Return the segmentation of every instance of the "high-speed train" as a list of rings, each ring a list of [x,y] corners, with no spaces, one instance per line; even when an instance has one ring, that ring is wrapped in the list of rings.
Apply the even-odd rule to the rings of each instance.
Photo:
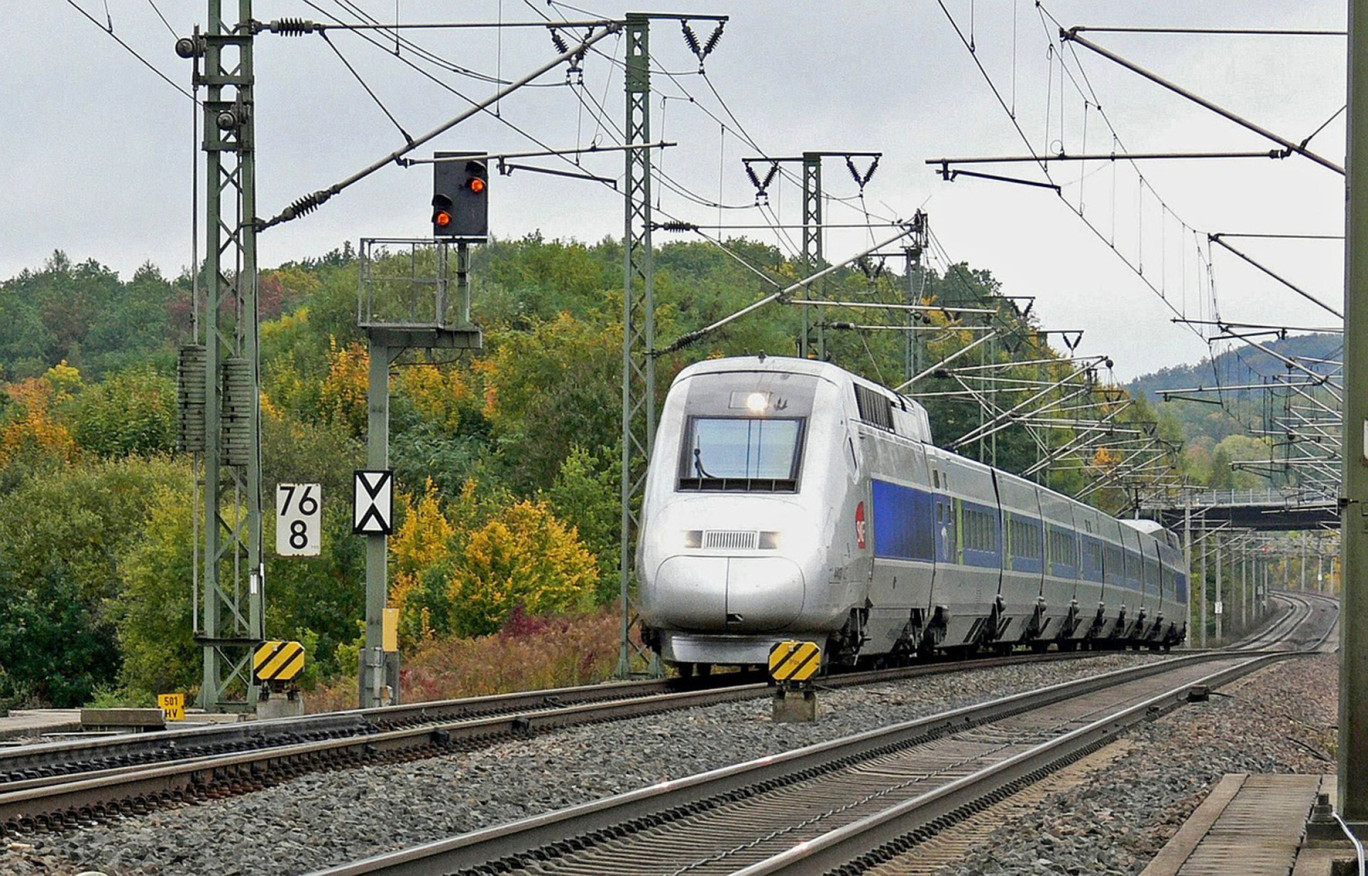
[[[1146,520],[1121,521],[1035,483],[933,446],[927,412],[914,401],[828,363],[791,358],[755,356],[707,360],[685,368],[672,384],[662,411],[646,482],[636,560],[643,639],[667,663],[687,674],[720,665],[764,665],[772,645],[787,638],[818,641],[829,666],[986,649],[1146,647],[1166,649],[1186,637],[1187,572],[1175,535]]]

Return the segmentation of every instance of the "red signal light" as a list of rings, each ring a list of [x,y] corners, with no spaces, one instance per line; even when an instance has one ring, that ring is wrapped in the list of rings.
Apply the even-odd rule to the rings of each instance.
[[[471,191],[476,194],[481,194],[485,191],[487,184],[484,179],[477,177],[473,177],[468,181],[468,186]]]
[[[451,214],[444,210],[442,211],[438,211],[434,216],[433,221],[436,226],[444,228],[450,225],[452,220]]]

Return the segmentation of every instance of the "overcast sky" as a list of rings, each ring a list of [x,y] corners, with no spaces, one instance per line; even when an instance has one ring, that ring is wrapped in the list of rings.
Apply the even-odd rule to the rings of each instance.
[[[840,157],[824,164],[825,220],[833,226],[888,222],[925,209],[934,239],[932,265],[961,261],[992,271],[1009,295],[1033,296],[1044,328],[1085,330],[1080,352],[1111,355],[1122,378],[1206,356],[1207,343],[1172,318],[1211,318],[1212,299],[1224,320],[1309,326],[1338,324],[1330,314],[1207,241],[1207,234],[1341,234],[1344,178],[1303,158],[1144,162],[1128,163],[1051,164],[1051,189],[966,178],[942,182],[927,159],[1043,153],[1267,151],[1275,145],[1078,46],[1057,44],[1059,26],[1343,30],[1345,2],[1115,2],[983,0],[842,3],[732,2],[570,6],[537,2],[257,0],[256,18],[354,19],[344,5],[401,23],[577,20],[650,10],[731,16],[701,75],[677,23],[653,25],[652,138],[679,142],[655,159],[670,183],[659,190],[661,214],[793,249],[802,234],[767,227],[801,222],[797,176],[772,184],[768,208],[759,208],[740,159],[753,155],[796,156],[807,150],[883,152],[863,195]],[[55,250],[110,266],[126,277],[147,261],[173,276],[191,262],[192,168],[203,161],[192,135],[193,104],[105,33],[105,27],[178,85],[188,88],[192,64],[174,55],[174,39],[205,23],[205,0],[54,0],[8,4],[0,40],[0,97],[8,111],[0,132],[0,279],[40,266]],[[339,181],[403,145],[452,118],[496,90],[488,78],[517,79],[555,56],[541,27],[405,32],[421,47],[486,79],[435,70],[408,47],[372,46],[355,33],[332,31],[330,41],[385,106],[382,110],[322,38],[261,35],[256,42],[259,216],[271,217],[296,198]],[[1345,41],[1342,37],[1092,33],[1087,38],[1297,143],[1314,133],[1344,105]],[[623,119],[622,40],[610,36],[583,62],[583,85],[561,67],[500,103],[499,117],[472,118],[419,149],[504,152],[614,144]],[[262,267],[317,255],[364,237],[420,237],[430,233],[431,166],[386,167],[302,219],[269,229],[259,238]],[[491,229],[505,239],[530,234],[591,241],[622,234],[622,197],[603,184],[519,171],[491,185]],[[1343,297],[1341,241],[1228,238],[1231,244],[1337,310]],[[830,261],[849,256],[889,231],[832,227],[824,242]],[[1341,114],[1316,135],[1309,148],[1342,165],[1345,130]],[[624,162],[617,153],[584,158],[587,173],[617,178]],[[969,168],[1042,182],[1040,168],[1022,164]],[[690,27],[705,42],[714,25],[698,19]],[[558,158],[524,162],[566,170]]]

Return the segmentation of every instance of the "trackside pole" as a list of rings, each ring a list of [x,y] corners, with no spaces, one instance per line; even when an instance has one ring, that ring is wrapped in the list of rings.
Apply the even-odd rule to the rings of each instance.
[[[1343,479],[1341,499],[1342,609],[1340,657],[1338,775],[1337,810],[1359,838],[1368,837],[1368,578],[1368,450],[1365,446],[1368,429],[1368,0],[1350,0],[1348,11],[1348,102],[1346,156],[1347,202],[1345,229],[1344,368]]]

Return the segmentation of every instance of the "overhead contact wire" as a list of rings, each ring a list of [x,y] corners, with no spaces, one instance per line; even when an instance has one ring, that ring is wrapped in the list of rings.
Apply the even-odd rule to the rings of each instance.
[[[408,143],[412,144],[413,140],[411,136],[403,127],[371,88],[328,36],[327,31],[320,31],[320,35],[324,41],[372,99],[389,120],[391,121]]]
[[[183,87],[175,82],[116,34],[114,32],[111,19],[108,26],[102,24],[88,12],[72,0],[65,0],[69,5],[105,33],[149,70],[181,94],[194,102],[199,103],[194,95]]]

